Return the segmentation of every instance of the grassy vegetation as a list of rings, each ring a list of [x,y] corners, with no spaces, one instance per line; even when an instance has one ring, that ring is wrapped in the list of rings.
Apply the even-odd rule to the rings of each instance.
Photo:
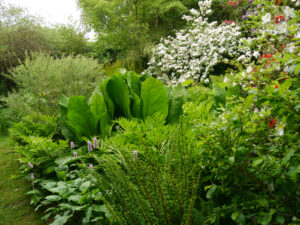
[[[0,136],[0,194],[0,225],[40,225],[46,223],[39,220],[40,216],[41,217],[38,213],[34,212],[33,208],[30,206],[28,198],[29,196],[25,195],[28,190],[30,190],[30,184],[22,179],[9,179],[13,175],[17,168],[17,163],[13,155],[9,153],[9,141],[8,137]]]

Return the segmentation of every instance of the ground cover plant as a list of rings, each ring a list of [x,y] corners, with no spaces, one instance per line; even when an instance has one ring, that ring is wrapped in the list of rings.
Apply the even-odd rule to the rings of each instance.
[[[13,152],[18,154],[19,167],[15,177],[27,179],[33,186],[28,195],[35,210],[43,213],[42,219],[53,225],[70,224],[180,224],[184,225],[213,224],[219,225],[274,224],[284,224],[295,225],[300,223],[300,96],[300,60],[299,1],[234,1],[224,2],[223,20],[216,16],[216,23],[213,16],[221,1],[199,1],[199,11],[193,9],[185,17],[189,23],[173,37],[165,39],[153,49],[153,60],[149,62],[149,67],[142,75],[123,69],[112,72],[105,78],[100,74],[99,82],[83,82],[88,72],[73,79],[75,72],[71,68],[56,76],[53,71],[64,68],[56,65],[66,58],[56,59],[44,55],[40,56],[55,62],[49,73],[42,74],[43,64],[30,61],[11,70],[11,76],[18,78],[20,90],[27,89],[24,93],[36,96],[45,89],[44,101],[31,105],[25,101],[24,107],[35,109],[14,121],[10,120],[9,133]],[[81,71],[95,71],[88,65],[96,65],[91,59],[69,57],[65,60],[83,60]],[[56,79],[48,89],[44,86],[47,82],[42,76]],[[68,87],[61,83],[64,78],[76,81]],[[30,88],[30,83],[41,82],[41,89]],[[128,4],[120,10],[125,14]],[[8,110],[19,109],[8,105]]]

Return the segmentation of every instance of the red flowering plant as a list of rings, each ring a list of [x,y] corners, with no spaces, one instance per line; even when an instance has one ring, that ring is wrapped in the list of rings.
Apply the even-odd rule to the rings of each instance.
[[[231,199],[232,205],[219,203],[222,208],[231,210],[230,218],[240,225],[249,224],[299,224],[300,209],[292,209],[300,203],[300,197],[298,193],[300,178],[300,154],[299,150],[300,138],[300,64],[299,31],[295,24],[299,23],[299,12],[294,11],[295,17],[288,17],[276,24],[272,18],[285,10],[285,6],[279,6],[274,9],[270,6],[263,6],[265,15],[259,16],[253,19],[251,27],[255,28],[257,32],[253,32],[246,44],[260,53],[260,57],[253,60],[251,64],[237,65],[239,72],[232,70],[227,72],[224,86],[226,87],[226,105],[218,120],[214,124],[217,128],[211,133],[212,139],[203,144],[207,146],[216,143],[213,147],[208,147],[207,151],[212,148],[213,154],[206,166],[211,166],[211,171],[215,178],[213,185],[214,189],[206,194],[216,202],[223,198]],[[270,22],[264,23],[262,19],[268,12],[270,16]],[[278,32],[278,28],[285,28],[281,26],[285,23],[287,27],[284,33]],[[236,96],[232,95],[232,89],[241,91]],[[248,176],[251,187],[243,182]],[[244,21],[248,26],[250,21]],[[203,133],[210,133],[204,129]],[[238,184],[234,188],[232,184]]]
[[[284,20],[284,16],[282,15],[278,15],[275,19],[275,23],[278,24],[278,23],[283,21]]]
[[[273,118],[271,118],[268,123],[268,124],[270,128],[274,128],[275,127],[277,123],[277,119]]]

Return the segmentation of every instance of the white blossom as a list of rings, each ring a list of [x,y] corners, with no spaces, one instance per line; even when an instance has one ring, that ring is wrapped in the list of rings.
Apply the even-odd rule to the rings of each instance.
[[[262,17],[263,24],[267,23],[271,21],[271,14],[269,13],[267,13],[263,16]]]
[[[251,73],[252,71],[252,67],[250,66],[248,66],[246,71],[248,72],[246,73]]]
[[[200,8],[198,14],[194,8],[190,11],[191,16],[183,15],[183,19],[191,22],[190,29],[177,31],[175,38],[169,37],[161,41],[153,50],[152,58],[148,64],[148,69],[144,72],[159,77],[163,81],[167,83],[174,84],[183,82],[186,79],[191,79],[204,82],[209,82],[209,74],[218,63],[223,62],[233,57],[237,58],[240,62],[245,63],[249,62],[253,54],[249,48],[244,46],[242,35],[238,26],[226,24],[218,25],[217,22],[208,22],[207,18],[203,18],[211,13],[211,4],[212,0],[206,0],[198,3]]]
[[[257,51],[254,51],[253,55],[256,59],[257,58],[260,56],[260,53]]]
[[[295,17],[295,14],[294,9],[287,6],[286,6],[284,10],[284,13],[287,18],[291,18]]]

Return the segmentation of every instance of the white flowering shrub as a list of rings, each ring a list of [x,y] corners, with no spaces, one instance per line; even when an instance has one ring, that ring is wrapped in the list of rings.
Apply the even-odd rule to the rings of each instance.
[[[172,84],[177,84],[190,79],[200,82],[209,83],[209,75],[213,70],[214,66],[221,62],[226,63],[230,59],[239,57],[240,61],[247,62],[252,56],[252,54],[247,47],[242,47],[243,39],[240,31],[240,27],[235,25],[234,21],[229,22],[218,25],[217,22],[208,22],[207,16],[211,14],[211,0],[207,0],[198,3],[200,10],[191,9],[190,16],[185,16],[182,18],[191,23],[189,29],[179,31],[174,38],[170,37],[164,40],[154,49],[152,58],[148,64],[148,68],[145,72],[157,77],[167,83]],[[255,57],[259,57],[258,53]]]

